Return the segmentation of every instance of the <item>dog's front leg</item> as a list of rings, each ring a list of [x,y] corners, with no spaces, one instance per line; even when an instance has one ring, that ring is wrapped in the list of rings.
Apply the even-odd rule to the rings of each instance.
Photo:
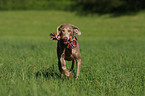
[[[80,74],[81,61],[81,59],[77,59],[77,76],[76,78],[77,80]]]
[[[60,59],[62,65],[62,69],[67,77],[71,78],[71,74],[70,73],[67,69],[66,67],[66,63],[64,57],[65,59],[65,55],[64,52],[63,52]]]
[[[63,73],[62,66],[60,59],[58,59],[58,67],[61,74],[61,77],[63,77]]]

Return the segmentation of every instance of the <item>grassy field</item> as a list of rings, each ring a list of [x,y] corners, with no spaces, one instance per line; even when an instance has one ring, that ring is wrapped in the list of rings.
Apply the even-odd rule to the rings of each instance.
[[[145,78],[145,13],[141,12],[133,15],[113,16],[108,14],[100,16],[97,15],[93,16],[82,17],[75,15],[75,13],[52,11],[1,11],[0,14],[0,96],[143,96],[145,89],[144,90]],[[70,23],[74,25],[78,26],[82,33],[82,35],[78,36],[79,40],[82,59],[81,74],[78,80],[73,79],[69,80],[66,77],[62,78],[59,77],[59,73],[57,65],[56,45],[56,41],[51,41],[49,35],[51,32],[55,32],[58,25],[65,23]],[[68,62],[67,66],[68,68],[72,65]],[[76,73],[76,65],[75,69],[74,76]]]

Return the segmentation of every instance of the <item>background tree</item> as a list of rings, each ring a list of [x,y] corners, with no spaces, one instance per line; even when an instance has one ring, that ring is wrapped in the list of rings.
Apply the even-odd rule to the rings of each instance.
[[[76,7],[79,12],[92,13],[106,13],[110,12],[108,13],[112,12],[110,13],[115,12],[124,12],[133,11],[137,11],[145,9],[144,2],[144,0],[74,0],[76,1],[74,6]]]

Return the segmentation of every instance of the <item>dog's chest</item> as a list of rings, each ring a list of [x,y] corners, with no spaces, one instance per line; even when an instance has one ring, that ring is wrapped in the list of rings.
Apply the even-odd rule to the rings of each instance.
[[[74,59],[74,56],[72,54],[72,50],[70,49],[65,49],[65,54],[64,52],[65,57],[65,61],[66,60],[70,61]]]

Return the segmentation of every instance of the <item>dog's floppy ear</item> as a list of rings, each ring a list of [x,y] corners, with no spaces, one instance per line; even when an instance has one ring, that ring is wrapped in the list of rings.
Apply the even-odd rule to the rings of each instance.
[[[73,25],[72,26],[73,28],[75,33],[79,35],[81,35],[81,33],[78,27]]]
[[[62,24],[60,24],[57,28],[57,34],[58,36],[61,30]]]

